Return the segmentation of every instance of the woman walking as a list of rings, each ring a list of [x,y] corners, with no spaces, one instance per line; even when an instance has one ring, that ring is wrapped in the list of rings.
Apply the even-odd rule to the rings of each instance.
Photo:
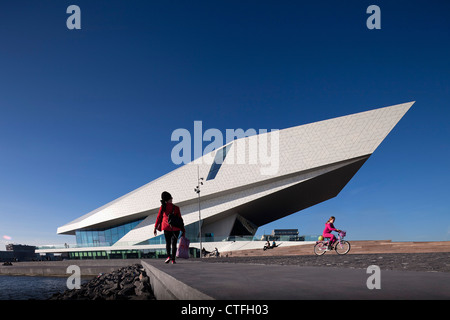
[[[155,223],[154,234],[156,237],[157,231],[164,231],[164,233],[166,244],[166,249],[168,257],[165,261],[165,263],[169,263],[170,261],[175,265],[175,259],[177,248],[177,242],[181,230],[184,237],[185,232],[184,226],[180,228],[170,225],[168,221],[169,215],[172,213],[177,216],[181,218],[180,208],[172,203],[173,199],[169,192],[164,191],[161,196],[161,206]]]

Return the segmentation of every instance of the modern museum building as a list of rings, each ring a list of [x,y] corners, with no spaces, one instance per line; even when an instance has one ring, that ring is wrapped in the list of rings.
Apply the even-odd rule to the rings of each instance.
[[[201,235],[202,247],[209,251],[216,247],[222,252],[251,242],[259,227],[337,196],[415,102],[409,102],[294,127],[260,133],[235,139],[141,187],[126,194],[58,228],[57,234],[72,235],[76,238],[76,245],[57,247],[39,247],[36,253],[65,253],[71,258],[78,259],[97,258],[142,258],[165,253],[164,235],[159,231],[155,237],[153,229],[160,206],[160,194],[166,190],[174,197],[173,201],[180,209],[186,228],[186,236],[190,239],[192,248],[199,248]]]

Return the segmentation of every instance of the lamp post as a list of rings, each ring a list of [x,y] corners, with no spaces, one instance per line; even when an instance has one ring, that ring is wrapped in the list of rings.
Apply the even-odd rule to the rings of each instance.
[[[201,219],[200,200],[200,186],[203,185],[203,181],[202,183],[203,178],[200,178],[199,175],[199,166],[197,166],[197,172],[198,184],[194,190],[198,195],[198,203],[199,221],[199,229],[200,247],[200,258],[202,258],[202,240],[201,223]]]

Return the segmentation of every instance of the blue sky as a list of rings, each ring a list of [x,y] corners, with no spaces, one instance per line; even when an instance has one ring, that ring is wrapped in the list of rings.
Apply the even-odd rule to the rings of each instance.
[[[302,234],[319,234],[329,215],[336,216],[336,226],[347,230],[349,239],[391,239],[397,241],[450,240],[449,168],[450,68],[450,3],[446,1],[273,1],[9,1],[0,3],[0,235],[10,236],[13,242],[30,244],[73,243],[75,237],[55,235],[58,227],[175,169],[170,157],[174,144],[169,137],[176,128],[185,128],[193,132],[194,120],[203,120],[203,128],[217,128],[224,132],[228,128],[280,129],[404,102],[417,101],[338,197],[260,228],[258,234],[277,228],[298,228]],[[81,30],[68,30],[66,9],[71,3],[81,7]],[[366,8],[375,3],[381,8],[381,30],[368,30]]]

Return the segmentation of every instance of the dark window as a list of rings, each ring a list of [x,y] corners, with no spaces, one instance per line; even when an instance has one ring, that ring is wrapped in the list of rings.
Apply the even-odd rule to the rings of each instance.
[[[217,151],[214,161],[211,167],[206,180],[211,180],[215,178],[225,159],[228,152],[231,147],[231,144],[228,144],[228,145]]]

